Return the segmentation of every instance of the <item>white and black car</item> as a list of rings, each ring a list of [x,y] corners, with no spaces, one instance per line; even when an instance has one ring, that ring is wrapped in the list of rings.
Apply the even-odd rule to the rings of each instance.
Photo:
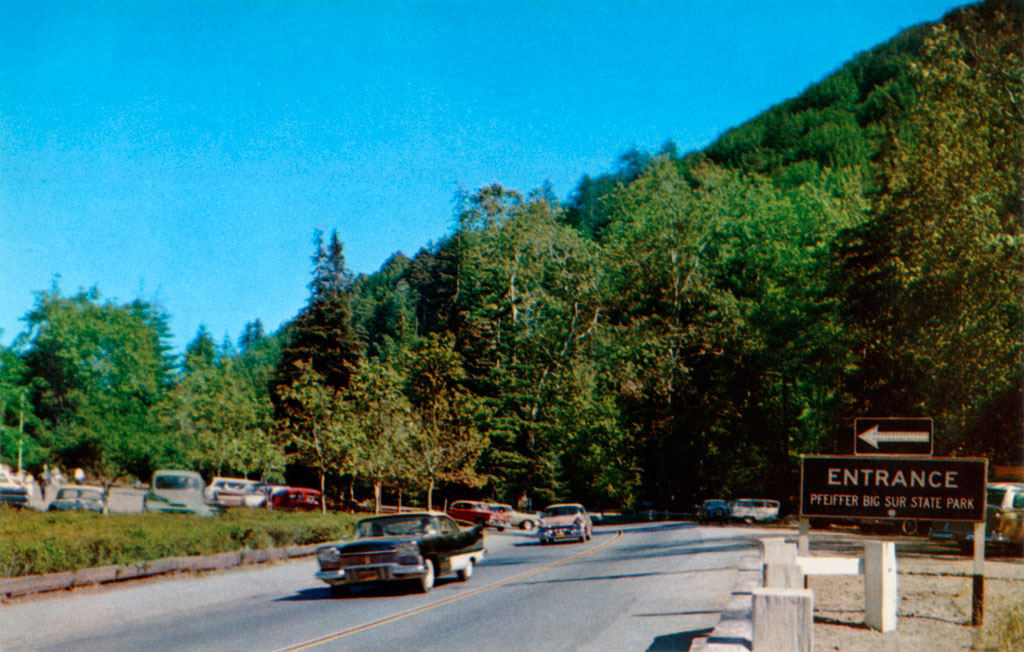
[[[315,576],[330,585],[332,597],[342,596],[352,585],[399,581],[407,582],[421,592],[431,591],[437,577],[454,573],[460,581],[466,581],[471,577],[475,565],[484,558],[483,525],[463,528],[447,515],[435,512],[409,512],[361,519],[357,524],[353,541],[321,546],[316,552],[320,569]]]

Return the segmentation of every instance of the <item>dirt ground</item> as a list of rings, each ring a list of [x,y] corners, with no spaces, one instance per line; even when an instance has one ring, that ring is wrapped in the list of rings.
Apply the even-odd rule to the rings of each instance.
[[[984,622],[981,627],[971,627],[971,613],[973,561],[930,543],[926,539],[905,537],[879,537],[897,542],[898,625],[895,631],[880,633],[864,626],[864,593],[863,576],[813,576],[808,578],[808,587],[814,591],[814,652],[957,652],[995,649],[1000,619],[1011,607],[1024,602],[1024,560],[1020,557],[993,557],[985,561]],[[824,542],[812,537],[812,555],[853,554],[863,545],[863,538],[837,538]]]

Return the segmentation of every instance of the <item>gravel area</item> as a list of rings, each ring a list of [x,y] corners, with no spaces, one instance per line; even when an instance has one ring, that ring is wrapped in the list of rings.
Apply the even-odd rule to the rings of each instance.
[[[813,589],[815,602],[814,651],[819,652],[956,652],[970,650],[993,650],[1003,615],[1013,606],[1024,603],[1024,559],[1011,557],[985,560],[984,623],[982,627],[971,627],[971,610],[973,562],[961,556],[930,552],[913,552],[914,542],[897,543],[898,625],[896,631],[881,633],[864,626],[864,591],[863,576],[813,576],[808,578],[808,588]],[[829,551],[815,551],[811,554],[837,554]]]

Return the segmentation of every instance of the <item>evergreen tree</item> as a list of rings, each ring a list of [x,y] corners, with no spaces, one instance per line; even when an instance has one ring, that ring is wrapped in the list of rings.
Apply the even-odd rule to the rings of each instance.
[[[353,279],[346,267],[342,246],[335,231],[332,235],[330,246],[325,248],[322,233],[318,230],[315,235],[316,252],[314,256],[313,280],[310,285],[311,294],[307,304],[287,329],[287,342],[283,348],[271,387],[277,418],[288,418],[288,407],[277,389],[292,385],[301,375],[299,363],[307,363],[327,387],[334,391],[345,391],[361,356],[362,346],[355,333],[351,320],[349,288]]]

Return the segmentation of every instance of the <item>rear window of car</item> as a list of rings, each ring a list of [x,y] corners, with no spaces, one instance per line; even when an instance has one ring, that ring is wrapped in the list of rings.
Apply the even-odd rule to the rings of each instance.
[[[1014,496],[1013,503],[1013,509],[1024,509],[1024,493],[1018,493]]]
[[[989,489],[987,492],[987,504],[998,507],[1002,506],[1006,493],[1006,489]]]

